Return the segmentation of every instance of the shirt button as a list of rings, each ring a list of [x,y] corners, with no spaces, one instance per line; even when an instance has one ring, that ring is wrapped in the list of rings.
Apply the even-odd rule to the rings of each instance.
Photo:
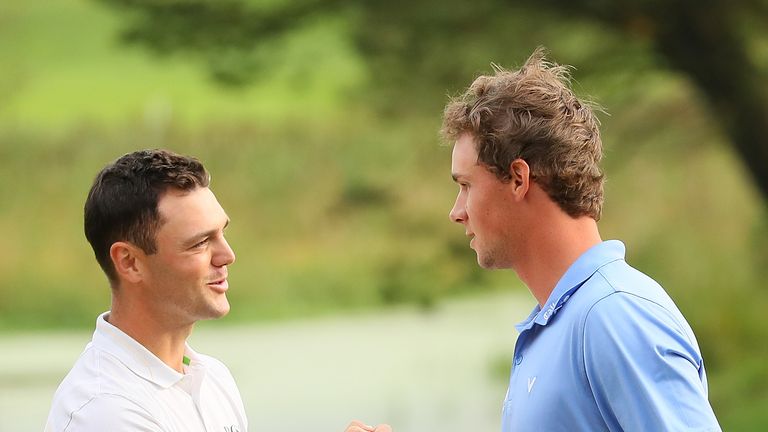
[[[522,360],[522,356],[517,356],[514,361],[515,361],[516,366],[517,365],[521,364]]]

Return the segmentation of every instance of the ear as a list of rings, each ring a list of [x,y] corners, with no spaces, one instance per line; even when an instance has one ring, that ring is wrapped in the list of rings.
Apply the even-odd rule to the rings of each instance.
[[[144,255],[143,251],[139,248],[132,244],[127,242],[114,242],[110,248],[110,257],[117,274],[119,278],[125,280],[130,283],[137,283],[141,281],[143,277],[143,267],[141,259]]]
[[[525,197],[530,187],[530,167],[525,160],[518,158],[511,162],[509,169],[510,177],[511,175],[510,186],[512,188],[512,192],[516,199],[521,199]]]

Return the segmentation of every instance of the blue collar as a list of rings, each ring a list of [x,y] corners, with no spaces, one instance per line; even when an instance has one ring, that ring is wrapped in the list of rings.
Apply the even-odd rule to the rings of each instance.
[[[619,260],[623,260],[625,256],[625,245],[619,240],[609,240],[595,245],[582,254],[568,269],[555,286],[543,308],[536,306],[526,320],[516,325],[516,329],[520,332],[532,328],[534,324],[545,326],[549,321],[564,305],[575,291],[579,289],[583,283],[602,267],[609,263]]]

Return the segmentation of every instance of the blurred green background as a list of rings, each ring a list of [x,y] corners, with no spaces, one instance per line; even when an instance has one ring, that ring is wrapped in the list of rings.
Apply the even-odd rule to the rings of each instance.
[[[698,77],[678,52],[696,52],[696,37],[671,45],[664,42],[670,31],[646,7],[662,7],[650,1],[618,2],[619,11],[597,2],[541,2],[389,2],[254,0],[243,1],[31,0],[0,2],[0,233],[0,339],[67,329],[90,329],[97,314],[108,308],[109,291],[82,233],[82,205],[96,171],[121,154],[140,148],[163,147],[200,157],[212,174],[212,187],[233,221],[227,233],[239,259],[230,271],[232,312],[221,324],[269,323],[348,314],[372,314],[410,304],[429,315],[448,299],[460,302],[496,292],[527,292],[512,273],[479,271],[462,231],[447,219],[456,191],[450,179],[450,146],[441,145],[437,132],[444,103],[494,63],[518,67],[539,44],[547,47],[556,62],[572,65],[575,92],[600,104],[607,178],[606,205],[600,226],[604,238],[621,238],[627,245],[629,262],[658,280],[674,298],[696,332],[708,366],[710,398],[725,431],[768,430],[768,318],[768,211],[760,183],[768,120],[768,42],[766,1],[727,2],[728,15],[716,24],[731,37],[749,68],[732,63],[733,76]],[[487,366],[499,383],[507,382],[507,359]],[[697,59],[717,73],[718,51]],[[732,94],[748,98],[744,111],[734,110]],[[756,126],[748,140],[738,134],[751,119]],[[736,143],[753,142],[752,157]],[[701,9],[718,11],[719,2],[709,1]],[[692,5],[678,10],[696,17]]]

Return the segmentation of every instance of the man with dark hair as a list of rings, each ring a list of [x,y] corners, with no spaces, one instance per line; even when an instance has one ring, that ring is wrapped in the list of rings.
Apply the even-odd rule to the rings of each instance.
[[[196,321],[223,317],[229,311],[227,269],[236,257],[223,235],[229,218],[209,188],[209,175],[198,160],[162,150],[146,150],[127,154],[106,167],[96,177],[85,204],[85,234],[111,286],[112,299],[111,310],[98,317],[93,338],[55,394],[45,430],[53,432],[74,431],[214,431],[243,432],[247,431],[247,420],[238,389],[228,369],[218,360],[195,352],[185,343]]]
[[[707,399],[707,385],[703,361],[694,333],[670,297],[655,281],[624,262],[625,247],[619,240],[602,241],[597,226],[603,203],[603,174],[598,166],[603,152],[597,121],[590,106],[574,96],[568,85],[568,69],[547,62],[539,48],[519,70],[512,72],[497,68],[493,76],[479,76],[463,95],[449,103],[445,110],[442,132],[453,144],[452,175],[460,190],[449,218],[463,226],[481,267],[491,269],[512,268],[539,302],[528,318],[517,326],[518,335],[507,395],[503,407],[502,431],[717,431],[721,430]]]

